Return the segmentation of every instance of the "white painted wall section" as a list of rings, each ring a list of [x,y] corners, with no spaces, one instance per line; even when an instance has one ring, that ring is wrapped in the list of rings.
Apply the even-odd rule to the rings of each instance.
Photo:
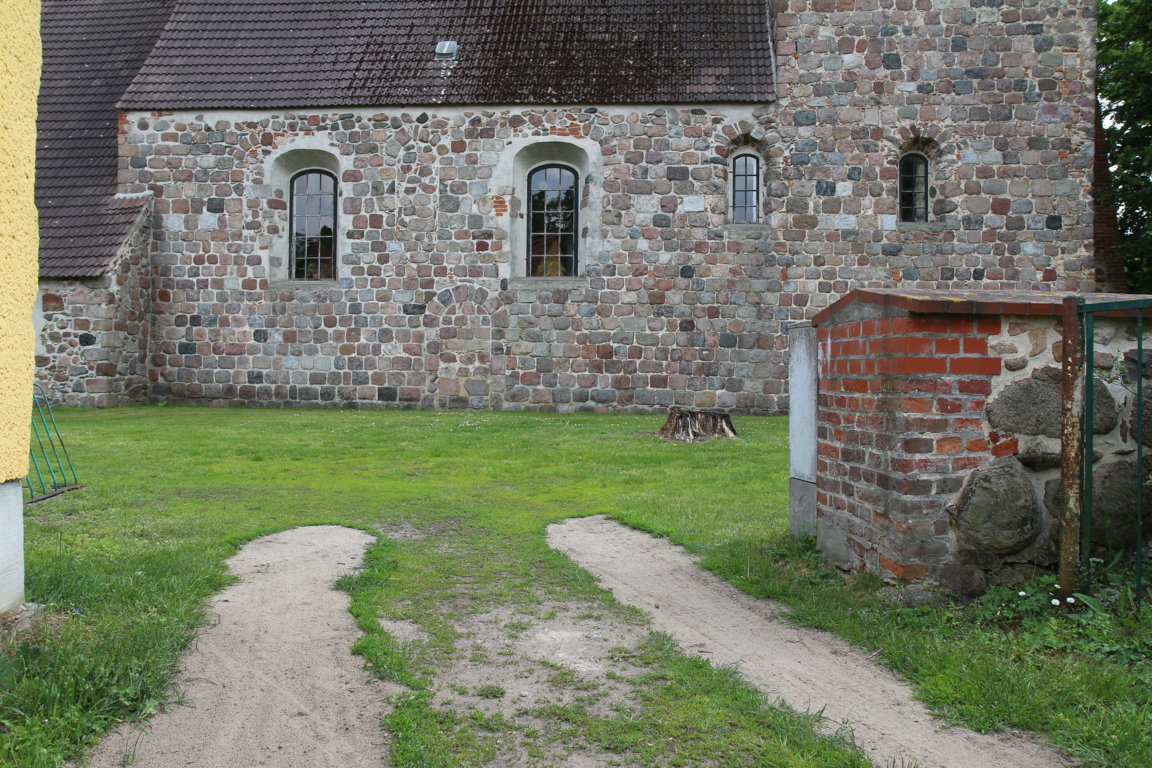
[[[23,497],[20,480],[0,484],[0,614],[20,608],[24,600],[23,506]]]
[[[789,421],[790,477],[815,483],[817,467],[817,437],[816,433],[817,407],[817,372],[818,350],[816,330],[809,324],[790,326],[789,332],[790,367],[789,372]]]
[[[789,377],[789,436],[790,458],[789,501],[789,530],[794,537],[816,536],[817,446],[818,346],[816,329],[806,322],[791,326],[788,331],[790,356]]]

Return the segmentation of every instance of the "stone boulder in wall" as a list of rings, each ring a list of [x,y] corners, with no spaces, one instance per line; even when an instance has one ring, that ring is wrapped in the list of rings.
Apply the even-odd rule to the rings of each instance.
[[[1061,370],[1050,366],[1035,370],[1030,378],[1018,380],[1009,385],[987,404],[986,415],[990,424],[995,430],[1020,435],[1042,435],[1058,439],[1061,435],[1062,403]],[[1117,405],[1106,384],[1099,378],[1094,378],[1093,430],[1095,434],[1106,434],[1116,427],[1118,420]]]
[[[1096,468],[1093,472],[1092,542],[1110,550],[1133,549],[1137,544],[1137,487],[1143,474],[1143,493],[1145,543],[1152,539],[1152,485],[1149,481],[1149,462],[1145,461],[1145,471],[1139,474],[1134,458],[1105,464]]]
[[[1135,459],[1129,458],[1097,466],[1093,471],[1092,538],[1093,546],[1115,551],[1134,548],[1137,540],[1137,476]],[[1143,500],[1144,514],[1145,543],[1152,542],[1152,483],[1148,480],[1152,471],[1152,458],[1145,460]],[[1045,487],[1045,506],[1053,517],[1059,518],[1063,495],[1060,479],[1048,480]]]
[[[1139,363],[1135,349],[1124,352],[1121,364],[1124,386],[1129,391],[1130,415],[1122,429],[1122,439],[1135,441],[1136,434],[1140,433],[1144,445],[1152,445],[1152,351],[1146,349],[1143,353],[1143,362]],[[1137,376],[1143,376],[1142,388],[1143,402],[1143,424],[1138,424],[1136,402]]]
[[[1129,435],[1135,440],[1135,435],[1140,432],[1144,446],[1152,446],[1152,381],[1144,381],[1142,413],[1138,414],[1135,405],[1135,392],[1132,397],[1131,415],[1127,422],[1124,434]],[[1142,424],[1137,423],[1137,415],[1142,416]]]
[[[952,524],[966,546],[979,552],[1000,556],[1009,555],[1023,550],[1035,541],[1042,529],[1042,510],[1027,471],[1014,457],[1007,457],[972,472],[951,512]]]

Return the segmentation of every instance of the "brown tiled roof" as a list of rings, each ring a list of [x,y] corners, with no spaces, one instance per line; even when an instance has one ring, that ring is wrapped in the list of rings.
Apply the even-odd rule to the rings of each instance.
[[[117,171],[117,101],[151,49],[173,5],[163,0],[45,0],[42,5],[41,26],[43,65],[38,106],[36,196],[40,217],[40,275],[46,277],[97,276],[105,271],[139,215],[143,200],[114,201]]]
[[[117,104],[126,109],[333,107],[450,104],[576,104],[762,102],[774,98],[766,0],[326,0],[322,3],[278,0],[43,0],[42,11],[43,68],[38,117],[36,198],[40,213],[40,273],[47,278],[102,275],[136,219],[143,201],[114,201],[117,170]],[[458,59],[446,63],[433,60],[436,42],[457,40]]]
[[[119,104],[127,109],[334,107],[451,104],[574,104],[760,102],[774,98],[766,0],[324,0],[316,3],[287,0],[181,0],[155,48]],[[458,60],[445,64],[432,58],[437,41],[458,41]]]

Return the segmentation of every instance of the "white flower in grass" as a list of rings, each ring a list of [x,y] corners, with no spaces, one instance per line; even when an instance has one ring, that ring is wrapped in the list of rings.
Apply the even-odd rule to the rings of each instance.
[[[1051,600],[1052,605],[1057,606],[1061,605],[1060,604],[1060,600],[1055,598]]]
[[[1076,602],[1074,597],[1066,597],[1066,602],[1070,604],[1074,604]]]
[[[1020,591],[1019,590],[1018,595],[1022,597],[1026,597],[1027,595],[1028,594],[1024,591]]]

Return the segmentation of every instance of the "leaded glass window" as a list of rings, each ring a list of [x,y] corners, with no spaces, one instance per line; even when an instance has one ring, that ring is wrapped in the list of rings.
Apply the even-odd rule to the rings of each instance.
[[[573,276],[577,274],[578,260],[577,236],[578,224],[578,174],[570,167],[552,164],[536,168],[528,176],[529,199],[528,210],[528,261],[527,270],[529,276]]]
[[[926,222],[928,218],[928,162],[925,156],[913,153],[900,157],[899,170],[900,196],[900,220],[904,222]]]
[[[330,279],[335,276],[336,226],[336,181],[333,175],[325,171],[307,170],[294,176],[291,183],[291,273],[293,279]]]
[[[732,208],[732,223],[756,223],[759,219],[759,158],[753,154],[741,154],[736,156],[733,163],[732,184],[733,203]]]

